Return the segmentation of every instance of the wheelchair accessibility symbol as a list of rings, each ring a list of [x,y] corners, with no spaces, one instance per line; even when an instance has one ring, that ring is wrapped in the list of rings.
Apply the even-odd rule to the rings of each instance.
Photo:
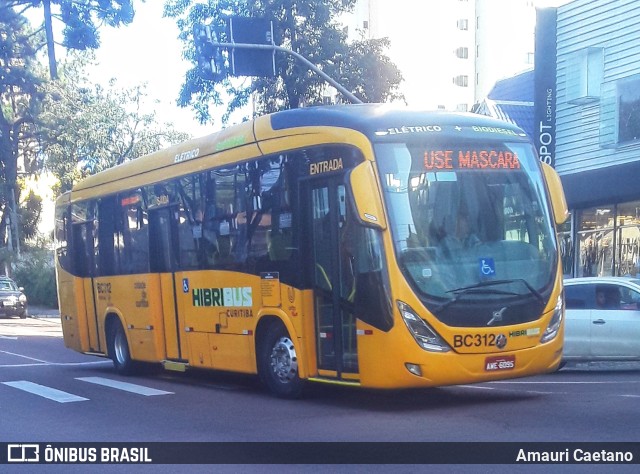
[[[493,277],[496,273],[494,260],[491,258],[479,258],[479,263],[480,277]]]
[[[188,278],[184,278],[182,282],[183,291],[184,293],[188,293],[189,291],[189,282]]]

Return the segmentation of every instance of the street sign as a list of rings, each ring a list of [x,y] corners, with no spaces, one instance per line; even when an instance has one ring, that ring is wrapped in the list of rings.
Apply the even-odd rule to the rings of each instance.
[[[263,49],[231,48],[230,64],[231,74],[235,76],[250,76],[275,77],[275,49],[267,48]],[[230,17],[228,24],[228,37],[232,43],[275,46],[272,21],[262,18]]]

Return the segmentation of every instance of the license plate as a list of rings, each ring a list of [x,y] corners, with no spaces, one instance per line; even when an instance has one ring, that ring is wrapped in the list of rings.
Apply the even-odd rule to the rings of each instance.
[[[487,357],[485,360],[485,371],[489,372],[496,371],[500,371],[511,370],[515,368],[515,355],[507,355],[505,356],[499,356]]]

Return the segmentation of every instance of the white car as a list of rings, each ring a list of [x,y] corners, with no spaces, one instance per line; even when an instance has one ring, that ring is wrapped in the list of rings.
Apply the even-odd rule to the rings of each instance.
[[[610,360],[623,361],[640,360],[640,280],[626,277],[587,277],[564,280],[566,315],[563,361],[596,361]]]

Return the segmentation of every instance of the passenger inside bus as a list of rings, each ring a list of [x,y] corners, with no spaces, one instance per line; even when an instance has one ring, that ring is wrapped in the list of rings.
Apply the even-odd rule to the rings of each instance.
[[[473,230],[471,225],[470,218],[467,213],[459,212],[456,218],[449,216],[449,222],[454,221],[456,226],[452,229],[450,225],[447,232],[447,226],[443,225],[437,230],[435,235],[439,238],[441,249],[445,257],[449,258],[458,257],[459,252],[465,250],[470,249],[480,244],[481,240]]]
[[[464,248],[469,248],[478,245],[481,241],[479,237],[472,230],[470,221],[469,216],[465,213],[459,213],[458,216],[456,231],[456,238],[461,246]]]
[[[206,266],[213,265],[219,252],[218,242],[215,230],[213,228],[213,222],[209,219],[205,219],[205,214],[200,206],[196,209],[194,217],[195,223],[194,232],[194,236],[198,242],[199,252],[202,260],[201,261],[206,263]]]

